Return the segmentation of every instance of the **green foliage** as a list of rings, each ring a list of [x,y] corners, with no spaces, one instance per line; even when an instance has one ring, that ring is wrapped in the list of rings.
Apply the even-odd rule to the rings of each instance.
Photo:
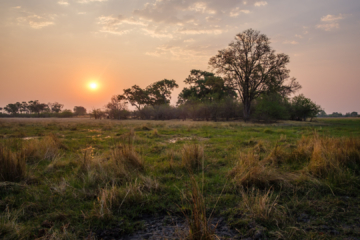
[[[224,81],[221,77],[217,77],[212,73],[204,71],[198,70],[191,70],[190,76],[183,81],[191,86],[188,88],[184,88],[178,97],[178,104],[184,104],[190,101],[209,102],[218,101],[222,100],[226,98],[234,98],[237,96],[234,90],[230,86],[226,86]]]
[[[274,93],[270,93],[272,94],[264,94],[259,97],[256,101],[255,111],[254,116],[258,119],[259,119],[267,121],[274,121],[283,119],[287,119],[289,118],[289,114],[288,110],[286,106],[286,99],[283,99],[280,94]]]
[[[302,94],[299,95],[294,97],[291,102],[291,119],[294,120],[301,120],[306,121],[307,118],[313,119],[321,110],[321,107],[318,105],[311,101],[311,99],[307,98]]]

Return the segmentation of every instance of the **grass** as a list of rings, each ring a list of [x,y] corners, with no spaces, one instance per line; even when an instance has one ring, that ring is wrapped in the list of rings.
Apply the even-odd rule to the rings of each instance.
[[[0,239],[98,239],[97,231],[118,229],[120,235],[129,234],[142,227],[140,221],[143,216],[182,215],[185,210],[189,225],[188,239],[211,239],[215,237],[213,229],[208,228],[210,216],[222,217],[242,238],[260,236],[269,239],[342,239],[358,237],[360,233],[357,223],[359,219],[360,191],[360,119],[327,119],[312,123],[292,122],[288,121],[267,125],[257,123],[227,122],[222,123],[183,121],[122,121],[74,119],[0,119]],[[36,137],[27,141],[23,137]],[[331,230],[323,230],[325,225]]]

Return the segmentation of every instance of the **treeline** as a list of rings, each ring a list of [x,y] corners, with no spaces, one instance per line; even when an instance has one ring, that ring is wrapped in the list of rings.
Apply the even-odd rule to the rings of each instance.
[[[346,113],[345,115],[341,113],[335,112],[334,112],[331,114],[326,114],[326,112],[322,110],[321,110],[319,114],[318,113],[317,117],[360,117],[357,112],[354,112],[356,111],[349,113],[351,112]]]
[[[188,78],[184,81],[188,86],[184,88],[178,97],[177,106],[170,106],[171,92],[178,86],[174,80],[169,80],[165,79],[154,83],[144,89],[136,85],[123,90],[123,94],[112,97],[111,102],[107,104],[104,110],[99,109],[93,110],[92,115],[95,118],[126,119],[168,120],[173,119],[187,119],[207,121],[224,121],[244,119],[243,111],[244,107],[243,103],[239,101],[239,98],[235,88],[226,84],[226,80],[209,72],[197,70],[192,70]],[[301,95],[292,98],[270,89],[259,95],[253,102],[249,112],[252,119],[269,122],[284,119],[298,120],[302,121],[314,118],[320,112],[321,108],[309,99]],[[128,111],[127,104],[134,106],[137,109],[133,111]]]
[[[64,105],[57,102],[51,103],[42,103],[37,100],[31,101],[26,102],[26,101],[7,104],[4,108],[0,107],[0,117],[22,117],[26,118],[31,117],[41,117],[39,118],[54,117],[67,118],[80,115],[86,115],[86,109],[80,106],[78,107],[74,107],[74,111],[67,109],[63,109]],[[5,111],[5,114],[1,112],[1,111]]]

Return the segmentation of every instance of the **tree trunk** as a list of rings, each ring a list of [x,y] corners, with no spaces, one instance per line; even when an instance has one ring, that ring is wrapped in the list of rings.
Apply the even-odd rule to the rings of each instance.
[[[246,123],[250,118],[250,114],[251,102],[249,99],[245,99],[243,102],[243,114],[245,116],[243,116]]]

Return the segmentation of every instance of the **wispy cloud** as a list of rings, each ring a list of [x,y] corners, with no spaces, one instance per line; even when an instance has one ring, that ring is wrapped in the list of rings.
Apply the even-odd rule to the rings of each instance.
[[[298,44],[298,42],[293,40],[294,41],[287,40],[282,43],[284,44],[289,44],[294,45]]]
[[[254,6],[258,7],[265,6],[268,4],[266,1],[258,1],[260,2],[256,2],[255,1]]]
[[[34,14],[23,17],[19,17],[17,18],[18,24],[27,25],[28,25],[32,28],[36,29],[40,29],[55,24],[54,22],[44,17]]]
[[[316,27],[325,31],[331,31],[339,28],[340,26],[339,21],[345,18],[345,16],[341,14],[337,15],[330,15],[330,14],[321,18],[321,23],[317,25],[316,26]]]
[[[79,0],[78,3],[87,4],[87,3],[98,2],[106,2],[109,0]]]
[[[249,10],[245,10],[241,9],[238,7],[233,9],[230,11],[230,12],[229,16],[231,17],[235,17],[241,14],[241,13],[248,14],[251,12]]]
[[[61,5],[67,6],[70,4],[68,2],[64,0],[61,0],[57,2],[60,6]]]

